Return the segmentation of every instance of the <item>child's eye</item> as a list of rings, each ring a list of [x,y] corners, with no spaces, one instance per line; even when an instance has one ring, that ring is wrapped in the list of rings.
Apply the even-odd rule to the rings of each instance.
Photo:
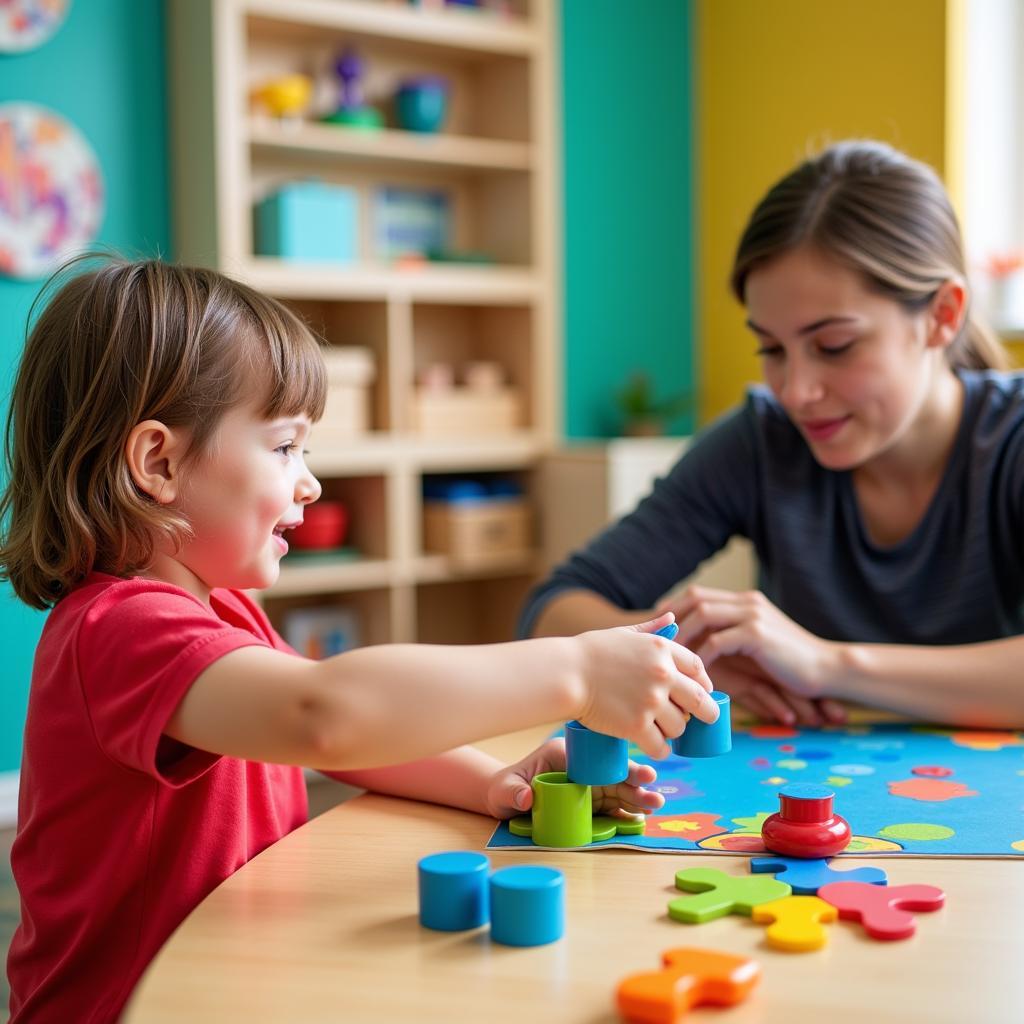
[[[783,353],[783,348],[780,346],[772,346],[764,345],[757,349],[755,353],[756,356],[770,359],[780,357]]]
[[[293,442],[289,441],[281,445],[275,449],[275,452],[287,457],[295,450],[297,450],[297,446]]]

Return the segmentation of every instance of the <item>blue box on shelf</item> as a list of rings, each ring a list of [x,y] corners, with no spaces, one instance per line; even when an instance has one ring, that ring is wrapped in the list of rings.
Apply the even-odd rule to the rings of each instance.
[[[355,189],[314,181],[288,183],[259,202],[255,209],[255,250],[257,254],[307,262],[353,262],[357,255],[358,223],[358,198]]]

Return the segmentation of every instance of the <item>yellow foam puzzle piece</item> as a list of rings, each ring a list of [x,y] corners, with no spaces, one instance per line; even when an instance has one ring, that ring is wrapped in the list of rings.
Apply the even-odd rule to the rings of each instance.
[[[838,912],[836,908],[819,897],[810,895],[793,895],[755,906],[752,910],[752,920],[758,923],[770,924],[765,935],[769,944],[778,949],[794,952],[810,951],[822,948],[827,942],[827,933],[821,924],[837,920]]]

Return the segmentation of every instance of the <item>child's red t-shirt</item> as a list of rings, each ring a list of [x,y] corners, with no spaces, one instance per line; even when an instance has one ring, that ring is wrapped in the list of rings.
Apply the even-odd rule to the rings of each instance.
[[[155,581],[93,574],[56,606],[44,627],[35,658],[21,771],[18,830],[10,858],[21,898],[22,918],[10,947],[11,1024],[94,1024],[116,1020],[140,975],[173,930],[206,895],[259,852],[306,821],[307,805],[302,769],[242,761],[191,748],[162,735],[166,722],[196,677],[213,662],[234,649],[258,644],[291,652],[259,608],[240,591],[213,590],[209,607],[182,589]]]

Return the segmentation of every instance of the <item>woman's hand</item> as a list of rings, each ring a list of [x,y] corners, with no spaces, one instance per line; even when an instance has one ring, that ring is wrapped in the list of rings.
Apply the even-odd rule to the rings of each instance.
[[[842,705],[825,697],[828,678],[835,670],[838,646],[815,636],[788,618],[759,591],[734,592],[696,586],[687,589],[664,609],[674,611],[680,628],[676,641],[692,648],[714,675],[716,686],[753,712],[789,724],[817,725],[824,721],[841,722],[846,718]]]
[[[486,801],[488,812],[495,818],[505,819],[530,812],[533,801],[531,782],[535,775],[550,771],[565,771],[566,759],[564,739],[556,738],[547,741],[534,751],[519,761],[500,770],[492,777],[488,786]],[[594,813],[611,814],[618,816],[648,814],[664,805],[663,795],[643,788],[657,779],[654,768],[629,761],[629,776],[623,783],[604,787],[592,787]]]
[[[753,660],[741,655],[725,655],[716,660],[712,670],[716,689],[728,693],[734,706],[745,709],[763,722],[776,722],[789,726],[819,727],[825,724],[841,724],[847,721],[846,708],[839,702],[828,699],[808,699],[779,686]]]

